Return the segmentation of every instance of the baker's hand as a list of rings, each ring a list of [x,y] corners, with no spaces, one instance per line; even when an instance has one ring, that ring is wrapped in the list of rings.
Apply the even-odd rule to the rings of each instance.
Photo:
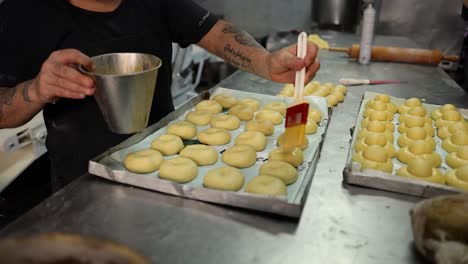
[[[293,84],[295,80],[295,73],[305,67],[306,68],[305,83],[307,83],[313,78],[320,67],[320,63],[316,57],[318,50],[317,46],[313,43],[309,41],[307,45],[307,53],[305,59],[299,59],[297,56],[297,44],[292,45],[272,53],[267,56],[267,66],[271,80],[283,83],[289,83]]]
[[[39,73],[35,78],[25,85],[25,90],[31,101],[43,104],[48,103],[53,103],[60,98],[82,99],[94,93],[94,81],[89,77],[81,73],[77,70],[76,65],[81,65],[87,69],[93,68],[90,58],[79,51],[74,49],[66,49],[53,52],[43,64]]]

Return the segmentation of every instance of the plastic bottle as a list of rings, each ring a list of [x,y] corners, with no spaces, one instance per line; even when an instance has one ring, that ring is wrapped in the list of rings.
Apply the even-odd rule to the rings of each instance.
[[[369,3],[368,7],[365,9],[363,17],[362,28],[360,47],[359,63],[364,64],[368,64],[371,58],[371,54],[372,42],[374,34],[374,30],[375,14],[376,12],[371,3]]]

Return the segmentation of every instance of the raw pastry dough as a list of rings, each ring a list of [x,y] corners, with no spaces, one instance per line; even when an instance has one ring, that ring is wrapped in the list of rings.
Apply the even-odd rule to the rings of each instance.
[[[418,106],[422,106],[422,103],[420,99],[416,98],[411,98],[407,100],[402,105],[398,106],[398,112],[399,114],[403,114],[407,112],[410,108]]]
[[[193,145],[189,145],[184,148],[180,153],[179,156],[191,159],[192,160],[199,166],[204,166],[213,164],[217,162],[218,160],[218,153],[213,147],[205,145],[199,144],[195,144]]]
[[[423,140],[427,142],[431,145],[433,149],[435,149],[436,143],[434,139],[434,138],[427,134],[426,130],[424,128],[420,127],[413,127],[408,129],[405,133],[400,135],[397,141],[398,145],[398,146],[403,147],[410,145],[413,141],[418,140]]]
[[[282,123],[283,121],[283,115],[280,113],[276,111],[270,110],[262,110],[257,113],[256,112],[255,119],[258,120],[267,120],[271,121],[274,125],[278,125]]]
[[[393,142],[394,140],[394,136],[393,132],[388,131],[387,128],[386,124],[379,121],[371,121],[367,126],[366,128],[361,128],[358,134],[358,139],[363,139],[361,138],[367,137],[367,135],[375,133],[382,133],[388,141]]]
[[[328,94],[330,95],[326,96],[328,107],[333,107],[337,105],[339,101],[339,99],[335,96],[337,95],[332,94]]]
[[[333,89],[337,91],[338,91],[343,94],[346,95],[347,93],[347,89],[348,91],[347,87],[346,87],[342,85],[338,85]]]
[[[428,120],[424,117],[414,116],[408,116],[405,118],[405,122],[400,123],[399,128],[398,126],[398,131],[401,135],[408,131],[409,128],[414,127],[423,127],[426,131],[427,134],[432,137],[435,135],[435,130],[432,125],[427,123],[426,120]]]
[[[446,173],[447,185],[466,191],[468,191],[468,166],[463,166]]]
[[[248,121],[252,119],[254,115],[254,111],[252,108],[245,105],[238,104],[231,107],[228,112],[231,115],[237,116],[240,120],[244,121]]]
[[[396,173],[396,175],[409,178],[421,180],[441,184],[445,184],[445,177],[439,169],[433,167],[431,162],[425,159],[416,158],[409,161],[408,165],[402,166]]]
[[[275,177],[262,175],[252,178],[247,184],[245,188],[245,192],[260,194],[270,195],[275,196],[287,196],[287,188],[283,181]]]
[[[255,149],[249,145],[236,145],[223,152],[222,157],[223,162],[233,167],[240,168],[247,168],[253,166],[256,162],[256,158],[257,158]]]
[[[196,163],[192,160],[188,158],[180,157],[176,157],[163,162],[159,170],[159,176],[160,178],[172,181],[179,183],[186,183],[191,181],[196,178],[198,172],[198,168]]]
[[[450,110],[455,110],[456,112],[457,108],[452,104],[446,104],[441,107],[433,111],[431,115],[432,119],[436,120],[442,117],[443,113]]]
[[[468,146],[464,146],[459,148],[457,148],[459,149],[455,152],[450,153],[446,158],[446,162],[449,166],[453,168],[457,168],[463,166],[468,166]]]
[[[245,177],[239,169],[227,166],[219,168],[213,169],[206,173],[203,181],[203,185],[208,188],[229,191],[237,191],[241,189],[244,185]]]
[[[296,181],[298,177],[298,173],[296,169],[290,164],[286,162],[278,160],[270,160],[262,165],[259,170],[259,175],[263,175],[272,176],[282,180],[286,185],[292,184]]]
[[[222,114],[215,116],[214,116],[211,121],[210,123],[211,127],[216,128],[218,128],[228,130],[234,130],[240,127],[240,122],[239,118],[233,115],[229,115]]]
[[[358,152],[353,155],[353,160],[361,165],[360,170],[368,169],[372,169],[391,173],[393,169],[393,164],[386,151],[384,148],[378,145],[371,145],[362,151]]]
[[[317,109],[311,108],[309,107],[308,115],[308,119],[310,119],[314,121],[318,124],[321,122],[322,118],[322,113]]]
[[[458,131],[452,135],[444,140],[443,140],[442,144],[442,148],[449,152],[449,153],[457,151],[460,147],[468,145],[468,133],[467,133],[463,131]]]
[[[343,102],[345,97],[345,95],[339,91],[335,90],[332,90],[331,95],[333,95],[337,98],[339,102]]]
[[[156,150],[150,149],[146,149],[127,154],[124,159],[123,164],[126,169],[131,172],[142,174],[150,173],[155,171],[159,169],[164,160],[162,154]]]
[[[304,95],[307,96],[311,95],[316,92],[319,88],[319,85],[314,85],[311,83],[313,82],[309,83],[304,87]]]
[[[187,121],[178,121],[178,122],[170,124],[166,129],[166,133],[171,134],[178,136],[183,139],[191,139],[196,135],[197,131],[196,127],[191,123]]]
[[[262,133],[257,131],[247,131],[238,135],[238,136],[235,141],[235,145],[249,145],[253,147],[257,152],[265,149],[267,142],[266,136]]]
[[[199,141],[205,144],[210,145],[215,145],[219,146],[220,145],[224,145],[230,142],[231,138],[231,134],[227,131],[223,129],[213,128],[209,128],[205,130],[200,132],[197,137]]]
[[[369,117],[362,119],[361,124],[361,128],[367,128],[371,121],[372,122],[377,122],[382,124],[385,125],[387,131],[391,132],[393,133],[395,128],[394,124],[390,121],[387,121],[387,118],[389,115],[393,117],[393,115],[388,112],[372,112]]]
[[[427,159],[433,165],[431,166],[436,168],[440,166],[442,162],[440,155],[435,152],[433,146],[429,143],[423,140],[416,140],[409,145],[398,150],[396,156],[398,160],[404,163],[408,164],[410,160],[417,158]]]
[[[314,93],[311,94],[315,96],[325,97],[329,95],[331,91],[332,90],[328,87],[324,86],[320,86]]]
[[[274,130],[274,126],[272,122],[268,120],[252,120],[248,122],[247,122],[245,126],[245,130],[248,131],[257,131],[262,133],[266,136],[269,136],[273,134]]]
[[[281,160],[289,163],[293,166],[295,167],[299,167],[302,163],[304,159],[303,153],[301,149],[296,147],[291,151],[285,151],[279,148],[273,150],[269,153],[268,158],[270,160]]]
[[[154,140],[153,140],[151,144],[151,148],[157,150],[163,154],[163,155],[168,156],[174,155],[180,152],[184,147],[184,145],[180,137],[170,134],[162,134]]]
[[[328,82],[326,83],[324,83],[323,86],[330,90],[330,91],[335,87],[332,83]]]
[[[294,85],[290,84],[286,84],[283,88],[278,95],[280,96],[291,97],[294,95]]]
[[[378,107],[376,106],[372,106],[376,103],[374,102],[381,102],[377,104],[383,103],[386,106],[385,109],[380,110],[374,109],[372,110],[381,111],[387,111],[393,114],[396,113],[397,109],[396,105],[395,104],[391,102],[390,96],[389,96],[385,94],[380,94],[376,96],[371,100],[369,100],[366,104],[366,108]],[[380,107],[382,106],[377,106]]]
[[[264,105],[263,109],[266,110],[272,110],[278,112],[283,116],[287,115],[286,114],[287,105],[283,102],[271,102]]]
[[[260,102],[254,99],[250,98],[246,98],[239,100],[237,103],[237,105],[242,105],[247,106],[254,110],[254,112],[260,110],[261,105]]]
[[[212,118],[212,116],[211,112],[204,110],[195,110],[186,114],[185,119],[185,120],[190,122],[198,126],[204,126],[209,124]]]
[[[457,111],[451,110],[444,112],[441,118],[437,119],[435,122],[435,126],[438,128],[451,125],[456,123],[460,121],[464,121],[464,119],[462,115]]]
[[[468,123],[467,123],[463,121],[459,121],[461,122],[457,122],[448,126],[445,126],[438,129],[438,137],[442,139],[443,140],[449,137],[453,134],[458,131],[462,131],[466,133],[468,133]]]
[[[398,120],[400,123],[405,121],[408,116],[415,116],[424,117],[426,121],[426,123],[428,123],[432,125],[433,122],[431,118],[427,116],[427,112],[425,108],[421,106],[417,106],[417,107],[410,108],[406,113],[400,115]]]
[[[304,140],[302,145],[298,147],[300,147],[303,150],[307,149],[307,148],[309,144],[309,142],[307,136],[304,135]],[[280,146],[284,144],[284,133],[283,133],[278,137],[277,142],[277,146]]]
[[[367,136],[357,140],[355,147],[356,152],[363,151],[368,147],[372,145],[378,145],[384,148],[390,158],[394,157],[396,153],[396,151],[392,143],[385,138],[384,134],[380,133],[375,133],[367,135]]]
[[[237,103],[237,99],[233,96],[223,94],[219,94],[213,97],[214,102],[215,101],[219,104],[224,108],[229,108],[236,104]]]
[[[204,100],[200,102],[195,106],[196,111],[197,110],[203,111],[201,110],[207,111],[213,114],[217,114],[221,112],[222,112],[222,107],[220,104],[213,100]]]
[[[318,129],[318,125],[317,124],[314,120],[310,119],[308,119],[306,125],[305,132],[307,135],[314,134],[316,133]]]

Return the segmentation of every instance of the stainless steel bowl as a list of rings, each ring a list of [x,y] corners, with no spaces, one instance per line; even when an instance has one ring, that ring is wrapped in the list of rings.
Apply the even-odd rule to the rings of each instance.
[[[85,71],[81,66],[80,68],[84,73],[90,76],[95,80],[96,88],[94,96],[107,124],[108,127],[112,132],[120,134],[128,134],[138,132],[147,127],[151,107],[156,84],[158,70],[162,64],[161,60],[157,57],[149,54],[133,53],[111,53],[90,58],[96,68],[91,72]]]

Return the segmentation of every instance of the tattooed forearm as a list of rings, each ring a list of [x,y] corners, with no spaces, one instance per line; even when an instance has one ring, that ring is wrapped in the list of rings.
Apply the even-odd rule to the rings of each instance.
[[[241,51],[237,50],[229,44],[226,44],[224,48],[224,57],[225,61],[232,65],[236,67],[244,70],[253,71],[252,59],[246,55],[244,55]]]
[[[6,105],[11,105],[13,101],[14,96],[16,93],[16,87],[12,87],[14,88],[0,88],[0,118],[2,117],[3,113],[3,107]]]
[[[22,93],[23,98],[25,102],[32,102],[32,101],[29,96],[29,89],[32,84],[33,84],[33,80],[28,80],[30,81],[25,82],[23,86]]]
[[[245,46],[252,47],[262,48],[260,44],[251,36],[246,32],[238,28],[231,24],[227,24],[223,29],[223,33],[228,34],[233,34],[236,41],[238,43]]]

